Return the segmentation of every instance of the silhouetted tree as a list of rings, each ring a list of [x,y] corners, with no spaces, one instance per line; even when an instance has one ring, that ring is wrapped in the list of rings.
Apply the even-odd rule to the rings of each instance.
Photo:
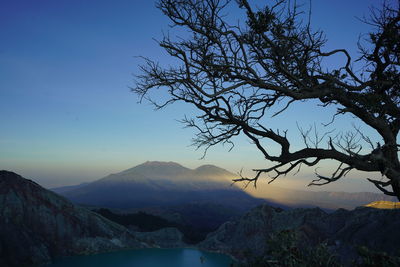
[[[158,44],[172,57],[180,63],[164,69],[155,61],[146,58],[133,90],[143,98],[149,99],[158,108],[179,101],[189,103],[202,112],[197,118],[184,118],[183,123],[198,130],[194,143],[197,147],[205,147],[205,152],[211,146],[222,143],[232,144],[232,138],[240,134],[246,135],[257,147],[267,160],[274,163],[272,167],[255,169],[255,176],[250,178],[242,176],[234,181],[257,182],[261,174],[270,174],[271,181],[292,171],[296,171],[301,165],[314,166],[323,160],[330,159],[338,162],[339,166],[332,176],[324,176],[316,172],[317,177],[309,185],[323,185],[340,179],[353,169],[368,172],[380,172],[385,179],[379,180],[367,179],[386,194],[400,197],[400,172],[398,135],[400,127],[400,58],[400,14],[399,7],[385,2],[379,10],[371,8],[371,17],[364,21],[372,26],[372,31],[358,43],[360,58],[353,59],[346,49],[324,51],[325,37],[321,31],[312,31],[310,24],[310,14],[300,12],[298,7],[285,0],[276,0],[261,9],[254,10],[247,0],[236,0],[237,7],[245,12],[246,20],[228,24],[227,7],[230,1],[220,0],[160,0],[157,7],[172,21],[172,26],[188,29],[183,38],[171,38],[166,34]],[[294,102],[316,99],[322,107],[334,107],[336,111],[332,118],[346,113],[359,118],[362,122],[376,130],[382,140],[378,144],[356,127],[354,132],[334,135],[329,132],[321,133],[317,131],[299,129],[305,146],[295,152],[285,131],[273,130],[268,127],[266,117],[281,114]],[[341,54],[345,59],[341,67],[323,65],[324,58]],[[149,91],[158,88],[167,90],[170,98],[163,102],[149,96]],[[274,155],[263,140],[270,140],[280,146],[280,152]],[[361,148],[361,141],[368,144],[368,148]],[[355,72],[354,64],[363,67]]]

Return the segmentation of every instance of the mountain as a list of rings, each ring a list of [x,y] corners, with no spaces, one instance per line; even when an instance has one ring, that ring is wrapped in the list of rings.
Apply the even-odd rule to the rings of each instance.
[[[309,207],[319,207],[323,209],[332,211],[339,208],[352,209],[376,201],[395,201],[395,198],[380,193],[364,192],[351,193],[343,192],[308,191],[283,188],[272,185],[264,185],[260,183],[256,190],[250,186],[243,190],[239,189],[240,183],[232,185],[232,178],[236,178],[236,175],[214,165],[204,165],[192,170],[174,162],[164,162],[152,161],[134,167],[116,174],[112,174],[94,182],[80,185],[52,189],[53,191],[63,195],[74,202],[91,206],[97,206],[127,210],[134,213],[138,209],[179,206],[190,204],[214,203],[215,204],[233,207],[237,210],[243,211],[262,203],[261,199],[273,206],[284,208]]]
[[[384,252],[395,256],[400,250],[400,230],[400,209],[387,210],[364,207],[358,208],[351,211],[340,209],[332,213],[327,213],[318,208],[300,208],[288,210],[284,210],[266,205],[260,205],[239,218],[225,223],[219,227],[217,231],[209,234],[204,242],[199,244],[199,248],[230,254],[239,259],[250,262],[255,259],[271,255],[270,249],[279,249],[278,244],[282,245],[290,233],[296,233],[300,239],[296,246],[292,243],[290,249],[296,255],[301,248],[314,247],[320,244],[326,244],[331,253],[338,255],[343,264],[357,258],[357,249],[364,246],[377,255],[382,255],[388,259],[386,255],[377,252]],[[280,234],[283,238],[279,243],[270,241]],[[315,254],[320,250],[314,249]]]
[[[190,169],[173,162],[154,162],[147,162],[116,174],[112,174],[101,179],[82,186],[72,188],[68,190],[52,189],[74,202],[87,205],[123,209],[128,209],[163,206],[168,207],[197,203],[212,203],[232,207],[238,209],[245,210],[263,202],[251,196],[235,185],[231,185],[231,180],[235,175],[221,168],[211,165],[205,165],[195,169]]]
[[[43,188],[34,182],[23,178],[15,173],[7,171],[0,171],[0,266],[28,266],[46,263],[57,257],[79,254],[97,253],[126,248],[138,248],[148,246],[139,240],[124,227],[86,209],[74,205],[62,197]]]

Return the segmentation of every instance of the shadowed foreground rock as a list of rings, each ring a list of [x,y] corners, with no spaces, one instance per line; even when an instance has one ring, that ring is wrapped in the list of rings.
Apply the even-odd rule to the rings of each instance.
[[[93,212],[74,205],[62,197],[41,187],[37,184],[12,172],[0,171],[0,266],[28,266],[48,262],[55,257],[103,252],[127,248],[138,248],[147,247],[145,243],[141,242],[130,232],[124,227],[108,220]]]
[[[363,207],[350,211],[341,209],[329,214],[318,208],[283,210],[264,205],[253,209],[237,220],[224,223],[217,231],[208,235],[206,239],[198,246],[201,248],[230,254],[244,261],[264,255],[268,249],[268,241],[272,235],[287,230],[298,231],[301,235],[301,241],[304,246],[313,246],[323,242],[327,244],[330,251],[337,256],[344,264],[356,259],[357,255],[356,251],[358,246],[364,246],[374,251],[382,251],[393,255],[400,252],[400,209],[386,210]]]

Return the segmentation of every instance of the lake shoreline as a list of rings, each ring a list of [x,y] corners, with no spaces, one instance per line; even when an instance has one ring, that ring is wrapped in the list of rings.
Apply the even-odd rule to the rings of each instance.
[[[206,267],[223,266],[228,266],[239,263],[239,262],[230,255],[213,251],[208,251],[192,246],[188,247],[180,248],[158,248],[154,247],[150,248],[132,249],[126,249],[115,251],[86,255],[79,255],[59,258],[55,259],[52,263],[43,265],[41,266],[53,267],[76,266],[74,267],[85,266],[89,266],[89,264],[96,264],[96,266],[108,266],[106,262],[110,262],[115,266],[128,266],[127,263],[132,265],[136,264],[139,266],[159,266],[162,261],[163,266],[170,266],[183,267],[188,265],[193,266],[202,266]]]

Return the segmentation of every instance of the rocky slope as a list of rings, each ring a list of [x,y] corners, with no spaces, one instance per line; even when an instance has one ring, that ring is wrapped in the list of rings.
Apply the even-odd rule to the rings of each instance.
[[[65,199],[29,180],[23,178],[15,173],[6,171],[0,171],[0,266],[27,266],[47,262],[56,257],[79,254],[97,253],[125,248],[139,248],[147,246],[124,227],[108,220],[97,214],[83,208],[74,205]]]
[[[327,213],[318,208],[284,210],[263,205],[253,209],[239,219],[225,223],[216,231],[208,235],[206,239],[198,246],[204,249],[227,253],[244,260],[261,256],[268,250],[268,241],[272,235],[287,230],[298,231],[301,235],[302,242],[308,246],[323,243],[327,243],[330,249],[344,262],[348,261],[356,256],[356,247],[365,246],[375,251],[384,251],[390,254],[397,253],[400,249],[400,210],[382,210],[364,207],[349,211],[340,209],[332,213]]]

